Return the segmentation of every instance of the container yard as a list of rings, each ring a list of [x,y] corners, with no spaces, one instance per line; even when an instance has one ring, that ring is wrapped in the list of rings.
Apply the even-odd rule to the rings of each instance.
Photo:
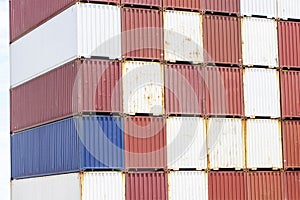
[[[11,187],[11,200],[63,200],[67,199],[82,200],[153,200],[192,200],[236,200],[295,200],[300,198],[300,84],[300,27],[299,4],[297,0],[230,0],[226,1],[216,0],[100,0],[92,1],[66,0],[58,2],[46,0],[12,0],[10,4],[10,58],[11,80],[10,89]]]

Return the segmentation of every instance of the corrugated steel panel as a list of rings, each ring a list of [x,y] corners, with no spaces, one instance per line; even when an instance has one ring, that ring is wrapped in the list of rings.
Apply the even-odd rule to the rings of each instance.
[[[282,67],[287,67],[300,68],[300,48],[299,50],[300,42],[300,34],[299,36],[300,28],[300,22],[281,21],[278,23],[279,53],[280,59],[279,59],[281,68]]]
[[[197,66],[192,65],[178,64],[172,65],[165,65],[164,69],[165,71],[165,98],[166,114],[203,114],[204,100],[204,94],[203,90],[204,76],[203,69]]]
[[[162,0],[150,0],[152,1],[146,0],[121,0],[121,4],[124,5],[124,4],[135,5],[144,5],[156,7],[162,7]]]
[[[122,69],[123,79],[122,77],[123,85],[123,105],[124,113],[130,114],[141,113],[152,113],[156,115],[160,115],[164,113],[164,78],[163,67],[160,63],[150,62],[131,61],[127,61],[122,64]]]
[[[251,66],[256,65],[263,66],[278,67],[278,43],[277,28],[277,24],[276,20],[259,18],[249,17],[244,17],[242,20],[242,27],[243,49],[243,65],[247,65]]]
[[[157,60],[162,60],[163,58],[163,12],[159,10],[146,9],[132,8],[122,8],[122,56],[126,58],[137,58]]]
[[[243,88],[242,69],[238,68],[224,67],[218,67],[212,66],[214,67],[209,67],[205,68],[204,72],[205,82],[205,100],[206,104],[205,111],[206,115],[218,115],[243,116]]]
[[[298,71],[282,71],[281,74],[281,100],[282,116],[283,118],[296,117],[300,117],[300,72]]]
[[[167,148],[168,169],[178,169],[182,168],[186,169],[188,168],[203,169],[207,169],[207,157],[206,136],[205,123],[203,118],[193,117],[171,117],[166,120],[167,124]]]
[[[241,22],[240,18],[236,17],[225,16],[211,15],[203,15],[203,27],[205,58],[205,62],[216,63],[240,64],[242,60],[241,39]]]
[[[298,172],[287,172],[283,174],[284,178],[283,186],[284,188],[284,200],[293,200],[300,199],[300,172],[296,171]]]
[[[15,180],[11,181],[12,196],[12,200],[64,200],[68,199],[77,200],[92,200],[96,199],[107,200],[125,200],[125,189],[123,177],[122,173],[118,172],[89,172],[81,174],[79,173],[74,173],[62,175],[49,176],[43,177]]]
[[[246,173],[242,172],[212,172],[208,173],[208,183],[209,199],[212,200],[246,200]]]
[[[297,0],[278,0],[278,12],[279,18],[286,19],[300,19],[300,12],[299,14],[300,2]]]
[[[198,13],[178,11],[164,11],[164,52],[165,60],[173,62],[178,61],[187,61],[195,63],[203,63],[203,52],[202,29],[202,16]]]
[[[282,175],[280,172],[279,172],[250,172],[252,173],[247,173],[247,199],[252,200],[281,200],[283,197]]]
[[[123,121],[121,118],[113,117],[91,116],[89,117],[78,117],[70,118],[35,128],[27,130],[11,136],[11,153],[12,179],[26,177],[30,177],[53,174],[63,173],[88,169],[122,169],[124,165],[124,151]]]
[[[125,157],[125,169],[147,168],[145,169],[154,168],[166,168],[167,164],[167,158],[166,125],[165,119],[160,117],[130,117],[124,119]]]
[[[19,86],[11,89],[11,132],[16,132],[31,127],[49,122],[83,112],[122,112],[121,93],[121,70],[120,63],[108,60],[101,60],[89,59],[84,61],[76,60],[71,62],[34,79]]]
[[[126,199],[129,200],[150,200],[154,199],[161,200],[167,200],[168,198],[168,178],[166,173],[157,173],[145,172],[143,173],[127,173],[126,176]]]
[[[276,117],[280,117],[280,107],[279,76],[279,72],[274,69],[245,68],[243,80],[244,82],[244,96],[245,116],[250,117],[256,116],[260,116],[267,117],[265,116]]]
[[[241,8],[241,15],[251,16],[255,15],[256,16],[266,16],[269,18],[276,18],[277,16],[277,0],[240,0]]]
[[[220,12],[225,13],[232,13],[239,14],[240,12],[240,0],[225,0],[227,1],[221,0],[204,0],[203,4],[204,8],[204,11]]]
[[[299,120],[295,121],[289,120],[291,121],[284,121],[282,122],[282,126],[283,132],[282,130],[283,138],[283,143],[284,163],[284,167],[287,168],[300,168],[300,122]]]
[[[208,131],[207,135],[208,139],[209,163],[209,169],[230,168],[234,168],[241,169],[245,168],[245,151],[243,130],[242,123],[242,119],[212,118],[208,122]]]
[[[88,57],[95,56],[104,57],[108,57],[112,59],[121,58],[121,33],[120,8],[115,6],[96,4],[76,4],[53,18],[24,36],[10,45],[11,61],[11,86],[15,86],[62,65],[67,62],[81,56]]]
[[[169,185],[169,199],[172,200],[207,200],[208,198],[207,174],[206,172],[194,171],[179,171],[177,172],[170,172],[168,179]]]
[[[246,145],[247,159],[246,164],[247,162],[247,168],[283,168],[282,161],[282,145],[281,128],[281,124],[278,120],[262,119],[248,119],[246,122]]]
[[[184,9],[195,10],[199,10],[203,7],[202,5],[202,1],[204,0],[162,0],[163,2],[163,7],[166,8],[177,8]]]

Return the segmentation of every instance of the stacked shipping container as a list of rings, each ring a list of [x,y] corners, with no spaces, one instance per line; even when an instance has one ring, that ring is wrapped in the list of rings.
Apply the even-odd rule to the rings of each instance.
[[[145,1],[141,0],[97,0],[92,3],[76,1],[54,2],[38,2],[34,0],[10,1],[11,26],[11,103],[12,199],[138,199],[298,199],[300,158],[299,148],[300,116],[299,105],[300,29],[299,16],[294,8],[298,3],[294,0],[283,1],[267,0],[230,0],[225,2],[220,0],[184,0],[180,1],[168,0]]]

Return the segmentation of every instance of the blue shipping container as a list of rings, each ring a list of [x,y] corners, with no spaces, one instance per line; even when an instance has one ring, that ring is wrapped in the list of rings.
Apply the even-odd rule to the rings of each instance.
[[[119,117],[95,116],[85,116],[81,117],[77,116],[24,131],[11,136],[11,165],[12,179],[56,174],[93,169],[117,169],[122,170],[124,167],[124,148],[123,119]]]

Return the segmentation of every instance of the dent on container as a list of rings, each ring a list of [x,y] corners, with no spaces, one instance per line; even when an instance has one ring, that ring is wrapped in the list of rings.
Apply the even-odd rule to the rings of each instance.
[[[256,16],[265,16],[269,18],[277,18],[277,0],[240,0],[241,8],[241,15],[251,16],[255,15]]]
[[[113,59],[121,59],[121,35],[120,8],[116,6],[96,4],[76,4],[35,29],[10,45],[11,73],[11,86],[13,87],[47,72],[60,66],[76,58],[85,57],[85,58],[96,57],[103,57]]]
[[[279,118],[281,114],[280,113],[280,107],[279,76],[279,72],[274,69],[245,68],[243,77],[244,85],[244,96],[245,116],[250,117],[259,116],[264,117],[268,117]]]
[[[85,173],[74,173],[34,178],[15,180],[11,181],[11,191],[12,189],[11,198],[13,200],[41,200],[39,199],[48,200],[64,200],[68,199],[77,200],[108,199],[113,200],[125,200],[125,189],[124,180],[123,176],[121,172],[89,172]]]
[[[163,18],[163,12],[158,10],[149,9],[131,8],[122,8],[122,56],[125,58],[138,58],[156,60],[163,60]]]
[[[242,119],[210,118],[208,122],[207,141],[208,145],[209,161],[209,169],[217,169],[230,168],[241,169],[245,168],[245,152],[244,137],[242,123]]]
[[[156,115],[162,115],[164,112],[164,77],[163,66],[159,63],[153,62],[131,61],[127,61],[122,64],[122,69],[123,101],[123,112],[127,114],[144,113],[150,113]]]
[[[11,164],[12,168],[11,173],[12,179],[66,173],[74,171],[101,169],[123,169],[124,165],[124,151],[123,120],[118,117],[91,116],[87,117],[76,117],[70,118],[31,129],[15,134],[11,136]]]
[[[121,5],[127,4],[128,5],[140,5],[145,6],[145,5],[153,7],[162,7],[162,0],[150,0],[152,1],[146,0],[121,0]]]
[[[196,64],[203,62],[203,50],[202,27],[202,16],[198,13],[179,11],[170,11],[168,10],[164,12],[164,59],[171,62],[180,61],[187,61]]]
[[[169,189],[169,199],[176,200],[207,200],[208,198],[207,172],[195,171],[176,171],[174,172],[170,172],[168,177]]]
[[[242,20],[242,28],[243,50],[243,65],[251,66],[255,65],[259,66],[278,67],[278,43],[277,28],[277,24],[276,20],[251,17],[244,17]]]
[[[181,169],[198,169],[198,170],[207,168],[207,156],[206,137],[205,122],[203,118],[197,117],[171,117],[166,120],[167,124],[167,149],[168,169],[172,169],[176,170]]]
[[[209,15],[203,15],[203,27],[204,49],[204,56],[205,62],[214,63],[219,63],[236,65],[240,64],[242,60],[241,37],[241,22],[240,18],[236,17],[227,16]]]
[[[298,0],[278,0],[278,14],[279,18],[284,19],[300,19],[300,15],[299,11],[300,3]]]
[[[182,9],[186,9],[190,10],[199,11],[203,6],[203,0],[162,0],[164,9],[165,8],[170,8],[175,9],[177,8]]]
[[[300,199],[300,173],[299,171],[296,171],[292,172],[286,172],[283,174],[284,180],[283,184],[284,192],[284,199],[287,200],[293,200]]]
[[[203,5],[205,13],[206,11],[222,13],[239,14],[240,12],[240,0],[225,0],[227,1],[221,0],[203,0]]]
[[[280,169],[283,167],[282,160],[282,145],[281,126],[280,121],[276,120],[264,119],[248,119],[246,122],[246,145],[247,159],[246,164],[247,162],[247,168],[253,169],[262,168],[271,168]]]
[[[18,132],[25,129],[50,122],[80,113],[87,112],[122,113],[121,91],[122,92],[121,70],[120,63],[110,60],[88,59],[86,60],[75,60],[25,83],[21,85],[11,89],[11,132]]]
[[[300,28],[300,22],[283,21],[279,21],[278,24],[279,51],[280,63],[280,67],[295,68],[300,68],[300,48],[299,50],[300,42],[300,34],[299,36]]]

